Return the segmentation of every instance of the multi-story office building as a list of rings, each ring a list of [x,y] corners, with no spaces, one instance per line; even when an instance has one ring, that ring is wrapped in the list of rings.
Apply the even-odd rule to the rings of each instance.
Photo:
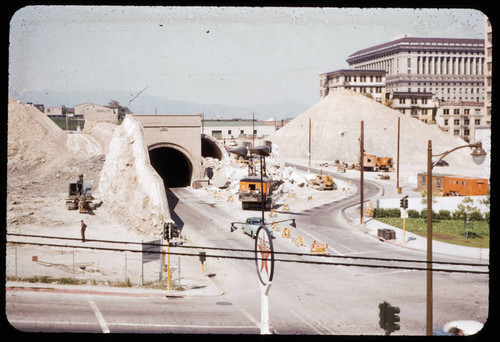
[[[360,93],[369,95],[378,102],[385,103],[385,94],[386,72],[385,70],[361,70],[345,69],[326,73],[320,74],[320,97],[323,98],[327,96],[332,89],[345,89]]]
[[[463,101],[458,102],[454,101],[452,102],[441,102],[436,114],[436,123],[443,131],[472,143],[474,139],[473,135],[475,127],[484,127],[484,111],[483,102]]]
[[[418,92],[432,92],[435,101],[464,101],[485,102],[484,86],[485,62],[485,43],[483,39],[435,38],[423,38],[404,36],[389,42],[358,51],[350,55],[346,61],[352,69],[387,70],[386,85],[386,91],[390,93],[399,92],[413,93]]]
[[[485,115],[487,124],[491,124],[491,108],[492,76],[492,27],[490,22],[488,18],[486,18],[485,23],[485,62],[486,66],[485,77],[485,90],[486,94],[485,103]]]
[[[410,93],[406,92],[393,92],[391,95],[391,99],[389,103],[390,107],[404,114],[408,114],[415,118],[427,123],[430,123],[435,120],[437,105],[433,100],[433,94],[429,92]]]

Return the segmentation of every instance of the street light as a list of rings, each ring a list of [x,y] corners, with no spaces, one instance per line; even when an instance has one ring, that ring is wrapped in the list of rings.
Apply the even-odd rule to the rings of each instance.
[[[446,156],[459,149],[468,147],[474,149],[471,154],[474,162],[478,165],[485,161],[486,153],[482,148],[482,143],[478,142],[474,144],[460,146],[440,154],[432,155],[432,141],[428,139],[427,170],[427,290],[426,313],[426,333],[428,336],[432,335],[433,308],[432,267],[432,186],[432,170],[434,166]],[[434,164],[432,161],[432,157],[440,157]]]

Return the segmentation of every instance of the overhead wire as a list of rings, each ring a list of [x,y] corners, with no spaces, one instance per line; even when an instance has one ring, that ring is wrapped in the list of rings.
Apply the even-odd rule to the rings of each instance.
[[[24,244],[53,247],[89,249],[107,251],[158,254],[167,254],[181,256],[200,256],[196,253],[189,253],[173,251],[167,252],[160,250],[167,244],[159,244],[148,242],[116,241],[117,240],[92,240],[86,239],[87,243],[96,242],[134,245],[149,246],[154,246],[161,249],[158,251],[150,250],[118,248],[107,247],[58,244],[43,242],[15,241],[7,241],[8,243],[17,244]],[[376,258],[339,255],[329,255],[291,252],[280,252],[274,251],[273,254],[278,255],[283,255],[331,258],[347,259],[369,261],[389,262],[418,263],[461,266],[478,267],[489,267],[489,264],[436,261],[430,262],[423,260]],[[281,262],[311,264],[320,265],[343,266],[396,269],[420,271],[428,270],[427,266],[422,267],[391,265],[356,263],[352,263],[311,260],[273,258],[275,262]],[[174,246],[173,248],[178,248],[225,251],[236,252],[255,253],[255,250],[200,246],[183,246]],[[215,258],[245,260],[264,260],[256,256],[240,256],[220,254],[206,254],[206,258]],[[460,273],[485,274],[489,274],[489,271],[483,271],[460,269],[431,268],[432,271],[437,272]],[[40,238],[67,240],[75,241],[81,239],[73,238],[25,234],[7,233],[8,236]]]

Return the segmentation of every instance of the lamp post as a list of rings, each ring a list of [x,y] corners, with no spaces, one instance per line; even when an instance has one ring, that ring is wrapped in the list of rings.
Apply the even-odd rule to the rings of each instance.
[[[482,143],[478,142],[474,144],[460,146],[440,154],[432,155],[432,141],[428,139],[427,168],[427,272],[427,282],[426,319],[426,335],[432,335],[433,309],[433,285],[432,262],[433,259],[432,254],[432,170],[434,166],[446,156],[459,149],[468,147],[474,149],[471,155],[474,161],[478,166],[484,162],[487,153],[482,148]],[[434,164],[432,161],[432,157],[440,157]]]

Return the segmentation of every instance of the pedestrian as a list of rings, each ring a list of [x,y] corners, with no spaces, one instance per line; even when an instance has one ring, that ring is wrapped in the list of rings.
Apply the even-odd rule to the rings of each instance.
[[[87,225],[83,222],[85,221],[81,220],[81,234],[82,242],[85,242],[85,232]]]

